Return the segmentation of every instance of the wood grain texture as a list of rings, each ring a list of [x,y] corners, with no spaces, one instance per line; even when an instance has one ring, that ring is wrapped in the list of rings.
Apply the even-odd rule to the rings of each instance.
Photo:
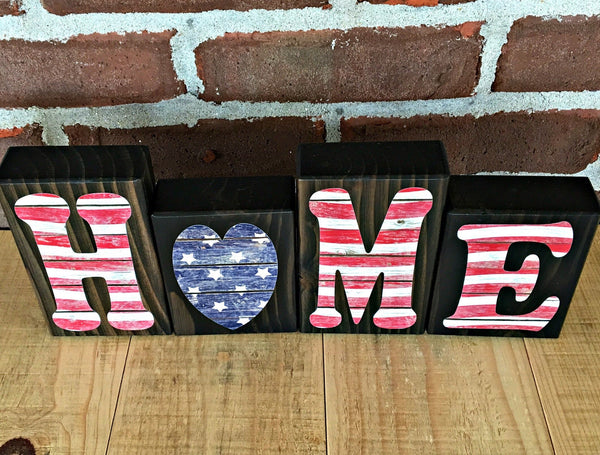
[[[300,146],[297,163],[298,232],[299,246],[299,325],[302,332],[367,333],[423,333],[425,328],[443,208],[448,180],[448,170],[443,146],[437,142],[308,144]],[[401,291],[393,288],[397,285],[380,263],[377,267],[382,274],[372,267],[365,276],[370,278],[359,283],[340,270],[343,260],[349,257],[361,257],[365,263],[390,255],[412,257],[410,276]],[[320,268],[320,261],[337,260],[332,268]],[[388,265],[396,269],[400,262],[392,261]]]
[[[245,334],[237,336],[135,338],[132,342],[108,454],[190,454],[325,453],[325,434],[322,362],[322,337],[295,334]]]
[[[170,320],[157,256],[155,252],[150,221],[149,206],[153,183],[152,171],[147,150],[139,147],[26,147],[9,149],[0,169],[0,199],[1,203],[41,305],[50,321],[50,329],[54,335],[72,335],[165,334],[171,331]],[[97,278],[88,278],[84,285],[92,309],[99,314],[102,323],[97,329],[84,332],[74,332],[60,328],[51,321],[56,305],[44,265],[30,227],[15,216],[14,203],[21,197],[37,193],[48,193],[58,195],[66,201],[72,214],[67,223],[67,233],[75,251],[85,253],[95,252],[95,246],[88,225],[81,216],[76,215],[76,204],[80,196],[92,193],[112,193],[122,195],[131,205],[131,216],[127,221],[131,253],[144,306],[153,314],[155,322],[151,329],[130,331],[114,329],[107,321],[107,314],[110,310],[110,300],[104,280]]]
[[[461,335],[555,338],[559,335],[598,224],[600,208],[589,179],[573,177],[452,176],[449,183],[444,225],[427,330],[428,333]],[[480,258],[485,267],[472,267]],[[526,259],[530,261],[528,266],[522,267]]]
[[[52,337],[48,332],[45,318],[40,310],[10,232],[0,230],[0,274],[3,278],[0,283],[0,367],[0,445],[12,438],[22,437],[31,441],[39,454],[105,454],[128,349],[129,337],[109,338],[90,337],[82,339]]]
[[[522,340],[502,339],[473,339],[428,336],[408,337],[333,335],[325,334],[324,343],[328,454],[379,453],[436,453],[443,454],[552,453],[552,448]]]
[[[179,335],[266,332],[294,332],[297,328],[295,231],[294,198],[294,180],[290,177],[251,177],[243,178],[185,179],[161,180],[157,185],[152,221],[175,333]],[[233,291],[226,299],[224,291],[237,290],[241,286],[256,291],[241,295]],[[199,273],[201,266],[213,274]],[[223,289],[214,289],[215,285],[222,285]]]
[[[600,357],[597,350],[600,345],[600,307],[597,302],[600,291],[600,234],[596,234],[592,248],[583,271],[564,326],[560,337],[556,340],[525,340],[529,357],[555,450],[557,454],[600,454],[600,388],[598,376],[600,369]]]

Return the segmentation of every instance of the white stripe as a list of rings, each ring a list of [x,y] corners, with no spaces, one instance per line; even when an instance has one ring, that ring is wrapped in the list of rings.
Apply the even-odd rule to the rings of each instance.
[[[538,328],[544,328],[549,322],[549,320],[530,320],[528,319],[514,320],[462,320],[445,319],[442,324],[448,328],[477,328],[477,326],[493,326],[495,325],[512,326],[526,325]]]
[[[107,314],[107,318],[109,322],[133,322],[150,321],[154,321],[153,315],[147,311],[134,311],[118,312],[112,311]]]
[[[35,194],[24,196],[17,200],[14,207],[37,206],[53,206],[59,208],[68,208],[68,204],[63,199],[59,197],[43,196],[39,193]]]
[[[501,284],[509,287],[513,284],[535,284],[539,274],[515,274],[508,273],[504,274],[491,274],[485,275],[465,276],[464,285],[489,284]]]
[[[482,252],[474,253],[468,253],[467,263],[490,262],[499,262],[504,265],[506,258],[507,254],[507,250],[503,251]]]
[[[375,254],[379,255],[386,254],[399,254],[414,255],[417,249],[418,242],[410,242],[386,244],[376,244],[370,253],[366,253],[363,244],[352,244],[330,243],[320,242],[319,246],[320,254],[347,255],[362,255]]]
[[[314,313],[312,314],[315,315],[327,317],[339,317],[340,313],[334,308],[330,307],[318,307]]]
[[[400,297],[411,296],[412,289],[410,286],[405,288],[387,288],[384,284],[382,295],[382,297]],[[366,298],[371,295],[372,289],[351,289],[345,288],[346,296],[350,298]],[[318,291],[319,295],[330,297],[335,297],[335,289],[334,285],[328,286],[324,286],[320,283]]]
[[[410,308],[380,308],[373,317],[376,318],[384,318],[403,317],[407,317],[414,316],[417,314]]]
[[[69,247],[62,247],[46,245],[38,245],[42,258],[51,257],[59,257],[67,259],[87,260],[94,259],[131,259],[131,252],[130,248],[106,248],[94,253],[76,253]]]
[[[561,227],[553,225],[509,225],[490,227],[470,228],[471,225],[465,225],[458,230],[458,238],[465,240],[488,239],[493,239],[498,242],[501,242],[503,237],[545,237],[549,239],[573,239],[573,230],[571,226],[567,227]]]
[[[127,235],[126,223],[120,224],[104,224],[100,225],[96,224],[94,225],[90,225],[92,231],[94,235]]]
[[[136,281],[135,271],[125,272],[120,272],[96,270],[73,270],[55,269],[50,266],[52,265],[47,265],[46,270],[49,278],[58,278],[76,280],[91,277],[100,277],[112,281]]]
[[[111,206],[120,206],[123,208],[130,207],[129,202],[123,196],[118,198],[109,198],[87,199],[82,199],[80,198],[77,202],[77,208],[81,207],[92,210],[96,209],[103,210],[110,209]]]
[[[343,192],[331,192],[324,190],[319,190],[310,197],[310,201],[322,201],[333,200],[346,201],[350,202],[351,201],[349,193],[345,191]]]
[[[393,198],[393,201],[397,201],[402,200],[402,201],[417,200],[432,200],[433,198],[431,193],[426,189],[421,189],[418,191],[408,191],[404,190],[400,190]],[[344,190],[344,192],[329,192],[326,190],[319,190],[310,197],[310,201],[329,201],[327,200],[346,201],[350,202],[351,200],[349,193]]]
[[[45,221],[24,220],[31,228],[35,232],[50,234],[58,234],[67,235],[66,226],[64,223],[49,222]],[[94,235],[126,235],[127,233],[126,224],[122,223],[123,224],[110,224],[100,225],[96,224],[90,226]]]
[[[95,312],[86,311],[76,312],[66,312],[58,311],[53,314],[53,319],[66,319],[72,321],[100,321],[99,315]]]
[[[431,192],[426,189],[421,189],[418,191],[406,191],[402,190],[394,196],[393,201],[404,200],[432,200],[433,198]]]
[[[461,307],[472,306],[496,306],[497,304],[498,294],[491,294],[482,296],[478,295],[461,295],[459,303],[457,308]],[[537,308],[546,307],[559,307],[560,303],[559,299],[557,298],[550,297]],[[529,295],[521,295],[517,294],[516,299],[519,303],[529,297]]]
[[[380,231],[395,231],[407,229],[416,229],[420,228],[424,217],[415,217],[411,218],[385,219],[381,226]],[[323,228],[337,230],[358,230],[359,228],[356,218],[348,219],[343,219],[332,217],[333,218],[320,216],[318,217],[318,221],[320,228]]]
[[[319,265],[319,275],[334,275],[338,270],[343,277],[366,276],[370,276],[375,277],[382,273],[385,275],[401,275],[409,277],[412,277],[414,270],[414,266],[399,266],[377,267],[345,266],[339,266]]]
[[[53,292],[56,299],[65,299],[72,300],[87,301],[86,297],[85,292],[81,291],[68,290],[64,289],[53,289]],[[138,291],[132,292],[110,292],[110,296],[112,301],[121,302],[134,302],[141,301],[141,297]]]
[[[29,225],[32,230],[36,233],[49,234],[54,234],[67,235],[66,226],[64,223],[49,222],[45,221],[22,220]]]

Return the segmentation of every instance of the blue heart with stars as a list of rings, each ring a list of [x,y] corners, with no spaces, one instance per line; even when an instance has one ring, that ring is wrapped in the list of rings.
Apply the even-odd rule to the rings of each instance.
[[[191,304],[205,316],[224,327],[234,330],[248,323],[262,311],[268,303],[274,291],[278,272],[277,255],[274,245],[266,233],[256,226],[248,223],[241,223],[232,227],[222,239],[210,227],[202,225],[192,225],[181,232],[174,243],[172,259],[176,279],[181,289]]]

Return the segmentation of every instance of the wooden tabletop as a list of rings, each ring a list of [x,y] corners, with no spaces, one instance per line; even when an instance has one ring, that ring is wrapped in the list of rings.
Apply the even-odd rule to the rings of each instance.
[[[51,337],[9,231],[0,231],[0,445],[18,436],[30,440],[39,454],[247,454],[270,453],[387,454],[405,453],[516,454],[523,453],[600,454],[600,234],[596,237],[560,339],[480,338],[421,335],[407,336],[284,334],[203,336],[94,337]]]

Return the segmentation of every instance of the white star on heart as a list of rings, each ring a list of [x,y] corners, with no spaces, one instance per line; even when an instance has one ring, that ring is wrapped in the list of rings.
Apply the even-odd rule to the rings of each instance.
[[[199,287],[188,287],[188,293],[198,293],[200,292]]]
[[[237,323],[243,325],[248,324],[246,323],[250,322],[250,318],[244,317],[242,317],[238,319]]]
[[[183,253],[182,256],[181,262],[184,262],[190,265],[194,262],[196,261],[196,260],[193,253],[187,254]]]
[[[267,243],[271,242],[270,241],[270,239],[263,234],[257,233],[255,233],[254,236],[255,237],[252,241],[260,244]]]
[[[254,275],[260,277],[264,280],[267,276],[271,276],[272,274],[268,271],[268,267],[264,267],[266,268],[257,268],[258,272]]]
[[[247,291],[247,287],[244,285],[240,286],[235,286],[235,292],[239,292],[240,295],[243,295],[243,292],[241,291]]]
[[[214,302],[214,304],[213,309],[214,309],[220,312],[228,308],[224,303],[225,302]]]
[[[222,274],[220,269],[209,269],[209,271],[208,278],[212,278],[216,281],[220,278],[224,278],[224,276]]]
[[[260,302],[258,306],[260,308],[265,308],[266,304],[267,306],[268,301],[262,300],[260,300]]]
[[[242,252],[235,253],[235,252],[231,254],[231,259],[237,263],[241,262],[245,257]]]
[[[206,238],[201,241],[206,244],[207,244],[211,247],[212,247],[221,240],[218,239],[212,240],[213,237],[204,237]]]

